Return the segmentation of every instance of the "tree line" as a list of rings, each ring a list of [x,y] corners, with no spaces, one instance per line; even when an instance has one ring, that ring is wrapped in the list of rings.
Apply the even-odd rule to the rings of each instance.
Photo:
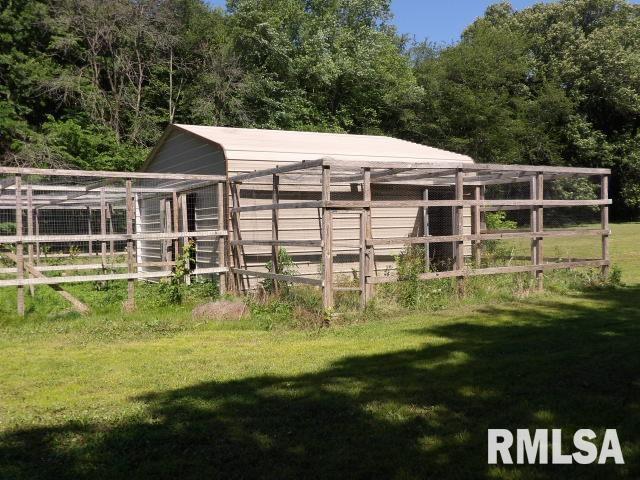
[[[446,45],[415,41],[393,28],[389,0],[229,0],[226,9],[213,8],[202,0],[0,0],[0,161],[6,165],[136,170],[168,122],[388,135],[468,154],[480,162],[609,167],[614,171],[611,188],[619,218],[638,217],[640,209],[640,7],[623,0],[566,0],[515,11],[509,3],[496,3],[466,29],[457,43]]]

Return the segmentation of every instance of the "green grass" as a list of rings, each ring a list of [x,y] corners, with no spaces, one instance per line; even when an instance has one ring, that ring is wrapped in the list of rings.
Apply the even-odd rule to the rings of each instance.
[[[120,294],[116,291],[102,313],[85,318],[44,308],[38,301],[26,321],[5,316],[0,323],[0,478],[487,478],[524,479],[553,478],[640,478],[640,261],[637,244],[640,224],[613,225],[612,257],[622,268],[626,287],[532,295],[520,301],[468,302],[435,312],[413,313],[322,329],[267,328],[254,320],[221,323],[196,321],[189,316],[190,306],[160,306],[150,290],[139,289],[140,311],[129,315],[120,314]],[[491,428],[562,428],[569,434],[580,428],[617,428],[627,465],[497,468],[486,465],[486,429]],[[96,302],[99,293],[78,289],[85,300]],[[2,297],[2,308],[8,310],[11,299]]]

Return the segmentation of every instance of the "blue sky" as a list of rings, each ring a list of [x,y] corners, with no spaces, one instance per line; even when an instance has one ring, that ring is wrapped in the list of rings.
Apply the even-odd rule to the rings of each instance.
[[[443,42],[448,43],[457,41],[464,28],[484,13],[487,6],[497,2],[496,0],[392,0],[392,8],[395,18],[395,23],[399,32],[412,35],[419,41],[426,39],[435,42]],[[554,0],[510,0],[515,9],[521,9],[537,3],[547,3]],[[211,5],[224,6],[226,0],[207,0]],[[633,0],[632,3],[640,3],[640,0]]]

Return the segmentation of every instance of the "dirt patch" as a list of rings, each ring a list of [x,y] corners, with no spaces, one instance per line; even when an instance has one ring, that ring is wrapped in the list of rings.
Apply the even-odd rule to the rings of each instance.
[[[193,318],[224,320],[239,320],[248,313],[247,307],[243,302],[239,301],[219,300],[221,301],[212,302],[200,305],[193,309],[192,314]]]

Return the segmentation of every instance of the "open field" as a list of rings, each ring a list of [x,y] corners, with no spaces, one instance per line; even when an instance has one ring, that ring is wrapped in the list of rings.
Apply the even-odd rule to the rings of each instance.
[[[0,478],[341,478],[640,478],[640,224],[613,225],[612,261],[621,267],[626,287],[534,295],[517,302],[460,305],[443,311],[416,313],[318,330],[267,329],[251,320],[234,323],[199,322],[190,318],[188,306],[158,306],[122,318],[117,291],[103,312],[84,319],[34,306],[37,311],[30,320],[3,319],[0,343]],[[560,428],[572,434],[577,428],[617,428],[627,465],[492,468],[486,465],[486,429],[491,428]],[[4,310],[11,299],[1,296]]]

